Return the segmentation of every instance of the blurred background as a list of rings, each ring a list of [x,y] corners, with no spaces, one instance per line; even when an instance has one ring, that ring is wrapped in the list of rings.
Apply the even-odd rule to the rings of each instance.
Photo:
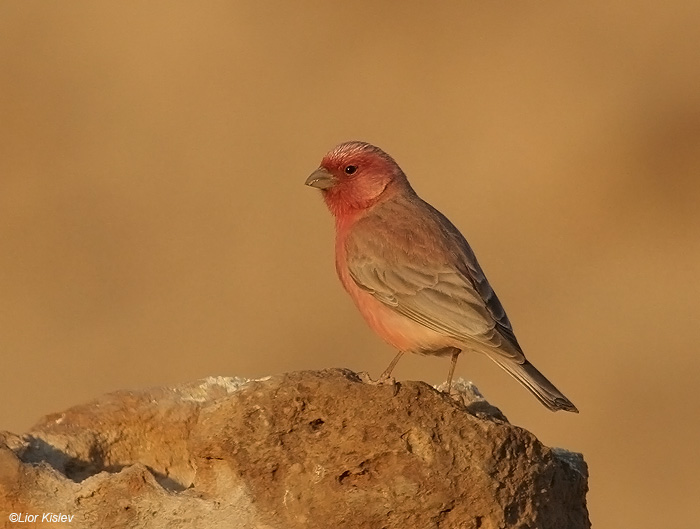
[[[699,512],[700,368],[700,2],[630,3],[621,0],[584,2],[321,2],[307,1],[95,3],[2,2],[0,10],[0,428],[22,433],[42,416],[114,390],[172,384],[210,375],[257,377],[292,370],[346,367],[379,375],[394,353],[368,330],[336,280],[333,262],[333,223],[317,191],[302,185],[327,150],[349,138],[374,142],[395,157],[423,197],[447,214],[469,239],[508,312],[528,357],[576,403],[582,414],[552,414],[485,357],[463,355],[457,374],[472,380],[513,422],[532,431],[545,443],[583,452],[590,467],[589,509],[595,528],[696,528]],[[450,361],[409,355],[397,365],[396,378],[443,382]]]

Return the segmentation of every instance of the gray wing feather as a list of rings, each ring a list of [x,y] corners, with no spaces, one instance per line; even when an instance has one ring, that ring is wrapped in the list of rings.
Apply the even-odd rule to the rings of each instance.
[[[396,211],[381,211],[358,222],[346,243],[350,275],[357,285],[397,312],[435,331],[468,343],[478,342],[517,362],[525,361],[503,307],[490,286],[466,240],[446,218],[427,204],[422,203],[430,209],[431,219],[435,219],[437,229],[402,231],[390,222]],[[450,255],[449,262],[436,264],[435,249],[440,249],[439,255]],[[426,240],[423,233],[440,234],[439,240]],[[385,241],[389,234],[398,244],[387,245]]]

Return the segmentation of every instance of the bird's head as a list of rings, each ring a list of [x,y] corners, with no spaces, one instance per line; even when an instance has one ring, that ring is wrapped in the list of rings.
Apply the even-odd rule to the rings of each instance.
[[[335,216],[339,216],[367,209],[382,199],[388,198],[397,192],[410,188],[406,178],[399,166],[391,157],[379,148],[364,142],[353,141],[341,144],[324,156],[318,169],[307,178],[306,185],[321,189],[328,207]]]

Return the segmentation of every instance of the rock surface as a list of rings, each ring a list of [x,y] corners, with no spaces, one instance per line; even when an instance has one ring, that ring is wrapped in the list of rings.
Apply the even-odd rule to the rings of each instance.
[[[38,515],[36,527],[57,525],[40,523],[43,513],[75,515],[67,527],[76,528],[318,528],[498,528],[581,529],[590,527],[586,505],[587,469],[581,455],[545,447],[529,432],[511,425],[469,385],[459,384],[460,398],[455,400],[419,381],[380,386],[369,384],[348,370],[329,370],[318,372],[296,372],[254,381],[231,378],[211,378],[176,387],[115,393],[45,418],[26,435],[0,433],[0,523],[14,528],[30,524],[9,522],[8,514]]]

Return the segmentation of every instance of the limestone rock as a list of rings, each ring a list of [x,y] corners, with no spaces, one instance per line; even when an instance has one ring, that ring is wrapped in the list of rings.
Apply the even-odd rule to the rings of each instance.
[[[459,398],[450,397],[421,382],[402,382],[395,385],[372,385],[346,369],[315,372],[296,372],[254,381],[218,377],[176,387],[109,394],[92,402],[46,417],[24,436],[0,433],[0,513],[38,514],[39,528],[43,512],[74,515],[70,528],[307,528],[497,528],[582,529],[590,527],[586,505],[587,469],[581,455],[545,447],[531,433],[512,425],[469,384],[458,384]],[[9,523],[7,514],[0,523]]]

